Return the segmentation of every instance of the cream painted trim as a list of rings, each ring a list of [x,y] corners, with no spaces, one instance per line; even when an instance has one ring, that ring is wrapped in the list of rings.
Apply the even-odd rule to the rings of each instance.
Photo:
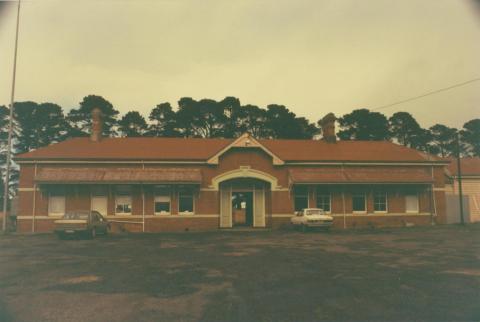
[[[430,185],[433,183],[431,182],[379,182],[299,182],[301,183],[296,182],[292,182],[292,184],[297,185],[388,185]]]
[[[445,187],[441,188],[433,188],[433,191],[447,191],[447,188]]]
[[[220,151],[213,156],[208,159],[206,163],[209,164],[219,164],[219,157],[223,154],[230,149],[234,147],[241,147],[250,148],[254,147],[262,149],[265,152],[272,157],[274,165],[282,165],[286,163],[264,146],[261,144],[253,137],[248,133],[244,133],[239,137]]]
[[[16,163],[21,164],[97,164],[203,164],[210,164],[205,161],[127,161],[104,161],[100,160],[96,161],[78,160],[63,160],[17,160]],[[416,163],[412,162],[407,163],[391,162],[354,162],[356,161],[348,162],[306,162],[284,161],[283,165],[297,166],[314,165],[342,165],[346,166],[355,165],[370,165],[375,166],[379,165],[419,166],[419,165],[426,166],[444,166],[448,164],[443,162],[437,163],[428,163],[420,162]],[[467,177],[480,178],[480,176],[466,176],[462,175],[462,178]]]
[[[109,220],[109,222],[114,223],[121,223],[136,224],[144,224],[144,222],[142,221],[129,221],[123,220],[125,221],[117,220]]]
[[[31,187],[33,188],[18,188],[18,191],[21,192],[27,192],[42,191],[38,188],[37,188]]]
[[[289,218],[294,216],[293,212],[292,214],[272,214],[271,217],[276,218],[287,218],[287,217]]]
[[[277,178],[267,173],[257,170],[249,168],[239,168],[239,169],[228,171],[216,176],[211,180],[212,183],[210,187],[216,191],[219,190],[219,184],[224,181],[237,178],[253,178],[269,182],[271,185],[271,191],[275,190],[279,188]]]
[[[130,160],[120,161],[94,160],[96,161],[80,160],[65,160],[59,159],[53,160],[15,160],[16,163],[21,164],[33,164],[37,163],[42,164],[111,164],[209,164],[208,160],[206,161],[177,161],[173,160],[165,161],[134,161]],[[353,161],[349,162],[305,162],[285,161],[281,160],[282,164],[295,166],[298,165],[302,166],[307,165],[347,165],[345,166],[354,165],[391,165],[414,166],[422,165],[425,166],[443,166],[449,164],[449,162],[438,161],[437,163],[427,162],[408,162],[404,163],[400,162],[357,162]],[[274,155],[262,145],[261,145],[266,153]],[[216,154],[224,154],[223,150]],[[228,146],[224,149],[230,148],[233,143]]]
[[[469,179],[480,179],[480,175],[463,175],[462,173],[462,180]],[[451,177],[456,180],[458,180],[458,176],[456,175],[452,175]]]
[[[186,215],[178,215],[160,216],[156,216],[153,218],[219,218],[219,215],[211,214],[213,215],[205,214],[190,214]]]
[[[290,189],[288,188],[278,188],[277,186],[277,189],[270,189],[270,191],[283,192],[290,192]]]
[[[15,163],[22,164],[32,164],[36,163],[43,164],[206,164],[206,161],[127,161],[129,160],[121,161],[108,161],[100,160],[96,161],[78,160],[58,160],[34,160],[30,161],[24,160],[25,161],[19,160]]]
[[[410,216],[431,216],[431,214],[429,213],[386,213],[382,214],[378,213],[366,213],[360,214],[352,213],[350,214],[330,214],[331,216],[336,217],[344,217],[342,216],[351,217],[381,217]]]
[[[217,214],[190,214],[186,215],[145,215],[144,219],[145,218],[150,219],[155,219],[176,218],[217,218],[220,216]],[[140,215],[123,216],[113,215],[109,215],[111,216],[106,216],[107,219],[140,219],[144,217]]]
[[[276,189],[270,189],[270,191],[275,192],[290,192],[290,189],[288,188],[279,188],[279,186],[278,185]],[[218,191],[218,189],[212,188],[200,188],[199,190],[203,192],[214,192]]]
[[[122,219],[137,218],[137,219],[140,218],[140,219],[144,217],[141,215],[129,215],[117,214],[115,215],[111,215],[103,216],[108,219],[118,218]],[[149,216],[144,216],[147,217]]]
[[[74,185],[83,184],[94,185],[98,184],[103,185],[163,185],[161,184],[168,185],[200,185],[200,182],[187,182],[181,181],[173,182],[153,181],[155,182],[145,181],[88,181],[68,182],[56,181],[58,182],[46,181],[40,181],[39,184],[46,185],[55,185],[59,184],[64,185]]]
[[[429,216],[432,214],[428,213],[360,213],[340,214],[334,213],[336,214],[329,214],[330,216],[337,217],[342,217],[344,216],[349,217],[370,217],[401,216]],[[287,218],[292,217],[295,215],[293,214],[272,214],[271,217],[276,218]]]
[[[17,220],[20,219],[30,219],[30,220],[34,218],[36,220],[57,220],[62,218],[62,216],[41,216],[35,215],[37,216],[28,215],[26,216],[17,216]]]
[[[374,166],[381,165],[391,165],[412,166],[416,166],[420,165],[427,166],[443,166],[449,164],[449,162],[438,161],[438,163],[426,162],[404,162],[406,163],[398,162],[358,162],[354,161],[338,162],[299,162],[291,161],[286,163],[287,165],[291,165],[293,166],[298,165],[302,166],[307,165],[340,165],[344,166],[357,165],[370,165]]]

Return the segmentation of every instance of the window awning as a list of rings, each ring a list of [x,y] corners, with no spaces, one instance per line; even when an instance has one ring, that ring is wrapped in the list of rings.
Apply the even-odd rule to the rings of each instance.
[[[359,167],[355,167],[335,168],[301,168],[289,170],[289,179],[291,184],[307,184],[356,183],[360,184],[389,183],[399,183],[408,184],[412,183],[421,184],[429,184],[433,182],[432,176],[428,169],[416,168]]]
[[[35,181],[39,183],[50,184],[58,183],[67,184],[92,183],[104,183],[159,183],[200,184],[202,180],[201,169],[176,168],[156,169],[113,168],[56,168],[43,168],[39,169],[35,177]]]

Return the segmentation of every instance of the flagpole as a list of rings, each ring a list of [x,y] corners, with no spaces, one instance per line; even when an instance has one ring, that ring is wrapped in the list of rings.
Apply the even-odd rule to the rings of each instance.
[[[12,144],[13,124],[14,96],[15,92],[16,70],[18,39],[19,28],[20,6],[21,0],[18,1],[17,10],[16,30],[15,41],[14,54],[13,71],[12,84],[9,117],[9,121],[8,138],[6,150],[6,166],[4,188],[3,209],[3,213],[2,230],[5,234],[6,230],[7,212],[7,206],[9,198],[9,191],[11,160]]]

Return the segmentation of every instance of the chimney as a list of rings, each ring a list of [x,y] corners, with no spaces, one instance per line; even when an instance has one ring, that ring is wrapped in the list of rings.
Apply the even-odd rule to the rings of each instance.
[[[101,110],[97,107],[96,107],[91,110],[92,121],[91,131],[90,140],[93,142],[99,142],[102,138],[102,114]]]
[[[337,139],[336,137],[335,130],[335,124],[336,118],[334,114],[333,113],[329,113],[322,119],[321,119],[320,123],[322,130],[323,140],[324,140],[329,143],[335,143]]]

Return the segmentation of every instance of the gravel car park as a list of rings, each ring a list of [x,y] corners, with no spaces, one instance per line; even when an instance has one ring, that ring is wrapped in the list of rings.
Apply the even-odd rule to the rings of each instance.
[[[332,231],[328,234],[314,232],[278,231],[228,231],[197,233],[141,234],[115,234],[91,240],[59,240],[52,234],[0,236],[0,321],[319,321],[452,321],[480,321],[479,291],[480,287],[480,225],[465,226],[442,226],[395,229]]]

